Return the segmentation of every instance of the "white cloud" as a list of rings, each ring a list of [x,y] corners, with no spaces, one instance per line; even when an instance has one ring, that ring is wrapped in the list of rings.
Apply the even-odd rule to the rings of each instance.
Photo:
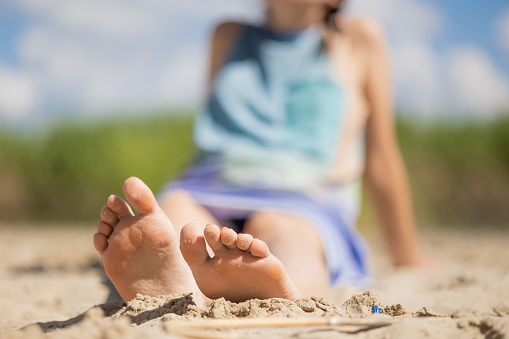
[[[23,72],[15,72],[1,65],[0,66],[0,116],[4,116],[9,119],[19,119],[24,117],[26,113],[32,109],[36,102],[36,98],[34,82],[30,75]]]
[[[447,57],[447,69],[445,69],[448,78],[451,82],[451,88],[454,94],[454,105],[462,111],[469,112],[473,112],[482,115],[492,115],[505,108],[509,107],[509,80],[506,78],[496,69],[486,53],[479,49],[474,47],[466,47],[452,50]]]
[[[349,1],[348,12],[355,14],[367,15],[375,18],[382,23],[389,32],[391,36],[398,41],[415,41],[415,39],[424,39],[429,38],[440,31],[444,25],[443,18],[440,11],[430,3],[420,0],[387,0],[383,1],[361,0]]]
[[[393,60],[397,85],[398,105],[402,110],[426,116],[443,115],[454,115],[486,117],[492,116],[509,107],[509,80],[497,70],[490,58],[483,50],[473,46],[466,47],[462,46],[451,47],[441,55],[434,53],[432,49],[423,44],[416,43],[412,44],[408,43],[400,45],[393,49]]]
[[[423,44],[416,41],[397,45],[392,50],[393,66],[394,77],[396,82],[398,102],[399,106],[405,110],[409,110],[411,113],[424,114],[437,111],[442,101],[443,89],[441,85],[443,76],[440,70],[440,62],[432,51]]]
[[[501,16],[497,21],[495,27],[495,35],[498,42],[500,46],[504,49],[508,56],[509,56],[509,7]]]

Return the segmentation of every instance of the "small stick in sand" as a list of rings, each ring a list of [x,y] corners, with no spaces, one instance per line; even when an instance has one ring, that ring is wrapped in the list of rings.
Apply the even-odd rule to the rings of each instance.
[[[353,326],[362,327],[366,330],[392,325],[393,321],[388,321],[361,319],[346,319],[339,317],[324,317],[322,318],[272,318],[220,320],[190,321],[172,321],[164,324],[164,329],[168,332],[192,338],[226,338],[225,333],[217,334],[205,330],[215,330],[241,328],[255,328],[278,327],[326,326]]]

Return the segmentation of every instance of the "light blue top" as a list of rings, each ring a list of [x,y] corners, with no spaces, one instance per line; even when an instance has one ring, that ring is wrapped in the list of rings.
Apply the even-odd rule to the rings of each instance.
[[[246,26],[226,63],[216,77],[212,93],[205,110],[198,118],[195,127],[195,140],[198,147],[207,154],[216,154],[222,158],[224,175],[228,180],[241,184],[279,188],[306,189],[323,181],[325,174],[329,171],[337,152],[336,147],[338,134],[344,110],[344,95],[342,89],[333,78],[330,62],[324,50],[321,31],[316,27],[290,34],[278,34],[259,27]]]

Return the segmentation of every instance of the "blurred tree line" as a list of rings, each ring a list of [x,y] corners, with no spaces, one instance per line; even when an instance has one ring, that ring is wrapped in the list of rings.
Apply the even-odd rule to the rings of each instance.
[[[117,120],[82,124],[76,123],[63,123],[39,134],[19,134],[6,130],[0,131],[0,222],[25,221],[96,221],[109,193],[120,194],[123,181],[130,176],[138,176],[156,191],[168,180],[174,177],[192,161],[196,154],[192,144],[191,135],[193,114],[168,112],[166,114],[135,120]],[[399,119],[397,123],[398,138],[409,171],[417,217],[420,225],[465,225],[509,227],[509,114],[504,114],[501,118],[487,122],[461,122],[419,123],[415,121]],[[372,220],[369,216],[362,220]]]

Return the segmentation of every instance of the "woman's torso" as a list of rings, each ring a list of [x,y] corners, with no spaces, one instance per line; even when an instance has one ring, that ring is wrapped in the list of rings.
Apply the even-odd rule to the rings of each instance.
[[[344,187],[355,186],[357,190],[364,162],[364,132],[367,116],[367,107],[361,87],[362,74],[349,33],[324,34],[317,26],[296,34],[282,35],[257,27],[238,25],[239,33],[236,41],[231,41],[231,52],[215,78],[209,102],[196,124],[195,140],[204,153],[219,156],[224,164],[225,176],[234,181],[288,188],[306,189],[311,186],[322,185]]]

